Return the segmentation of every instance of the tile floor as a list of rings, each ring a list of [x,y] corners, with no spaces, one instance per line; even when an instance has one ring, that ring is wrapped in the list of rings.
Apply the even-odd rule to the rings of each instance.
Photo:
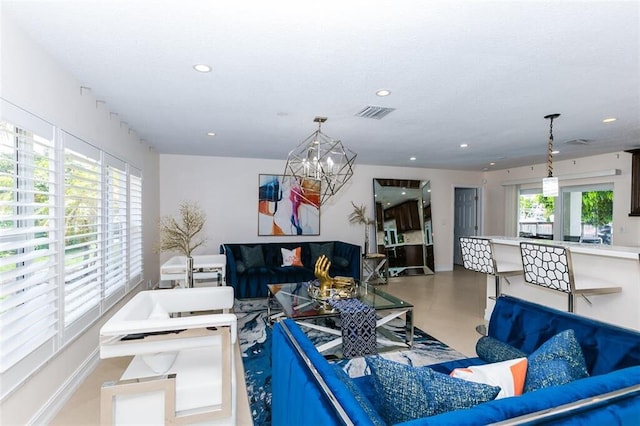
[[[486,275],[472,272],[457,267],[452,272],[439,272],[434,275],[392,278],[386,286],[381,287],[388,292],[414,304],[414,324],[423,330],[457,350],[469,356],[475,356],[475,344],[479,337],[474,328],[483,321],[486,292]],[[54,426],[65,426],[78,425],[87,426],[99,424],[99,401],[100,387],[103,382],[117,379],[128,363],[128,359],[108,359],[100,362],[97,368],[84,382],[50,424]],[[250,424],[250,419],[239,418],[238,425]]]

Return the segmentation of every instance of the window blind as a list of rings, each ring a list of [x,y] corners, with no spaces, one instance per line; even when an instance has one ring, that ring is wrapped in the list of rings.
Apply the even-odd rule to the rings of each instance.
[[[143,278],[143,262],[142,239],[143,234],[142,229],[142,175],[141,171],[133,167],[129,167],[129,233],[130,237],[129,264],[130,271],[129,274],[131,286],[138,284]]]
[[[40,135],[2,119],[0,126],[0,371],[4,373],[30,353],[47,342],[52,343],[57,332],[58,308],[57,284],[56,225],[56,154],[53,135],[53,127],[43,122],[36,123],[34,127],[45,133]],[[34,116],[29,121],[39,121]],[[4,104],[2,108],[11,108]]]
[[[102,174],[100,152],[94,148],[71,135],[65,134],[64,139],[64,206],[65,210],[64,219],[64,251],[65,266],[64,271],[64,326],[69,327],[73,322],[100,305],[101,294],[103,256],[102,209]]]
[[[105,180],[106,209],[105,220],[105,251],[104,298],[111,297],[114,293],[123,294],[127,283],[127,247],[128,243],[127,236],[127,181],[126,164],[115,158],[105,154],[105,169],[106,173]]]
[[[0,401],[75,337],[93,323],[131,288],[142,280],[142,175],[141,171],[18,107],[0,97]]]

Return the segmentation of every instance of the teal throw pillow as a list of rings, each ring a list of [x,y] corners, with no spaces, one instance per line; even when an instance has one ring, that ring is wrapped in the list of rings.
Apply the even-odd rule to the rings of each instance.
[[[367,364],[371,371],[373,384],[378,400],[379,411],[385,421],[389,424],[394,424],[414,419],[421,418],[459,409],[469,408],[478,404],[495,399],[500,391],[500,387],[477,383],[451,377],[433,370],[427,367],[418,368],[402,364],[379,357],[367,357]]]
[[[525,357],[528,355],[520,350],[508,344],[489,336],[482,336],[476,344],[476,352],[479,358],[488,363],[494,363]]]
[[[570,329],[559,333],[547,341],[528,357],[528,367],[525,384],[524,392],[528,392],[552,386],[563,385],[572,381],[588,376],[585,359],[581,348],[575,336],[574,330]]]
[[[311,267],[314,267],[316,263],[318,258],[323,255],[327,257],[328,259],[332,261],[334,245],[333,241],[328,243],[321,244],[317,243],[309,243],[310,248],[311,258]]]
[[[265,267],[264,255],[263,257],[262,247],[259,245],[253,246],[255,247],[241,246],[240,248],[244,264],[247,269],[261,267]]]

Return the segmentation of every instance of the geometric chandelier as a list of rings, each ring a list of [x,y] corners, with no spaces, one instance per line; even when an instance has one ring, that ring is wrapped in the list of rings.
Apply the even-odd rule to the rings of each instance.
[[[335,140],[322,133],[321,124],[327,121],[327,117],[315,117],[314,122],[318,123],[318,129],[308,137],[289,153],[283,176],[296,179],[299,185],[305,188],[304,194],[308,196],[310,187],[315,187],[315,204],[322,205],[344,185],[353,176],[353,165],[357,154],[343,146],[340,140]]]

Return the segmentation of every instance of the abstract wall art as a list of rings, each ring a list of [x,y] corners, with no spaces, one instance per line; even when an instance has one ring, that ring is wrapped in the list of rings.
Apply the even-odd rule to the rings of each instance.
[[[320,235],[320,181],[314,179],[275,175],[260,174],[258,192],[258,236],[311,235]]]

